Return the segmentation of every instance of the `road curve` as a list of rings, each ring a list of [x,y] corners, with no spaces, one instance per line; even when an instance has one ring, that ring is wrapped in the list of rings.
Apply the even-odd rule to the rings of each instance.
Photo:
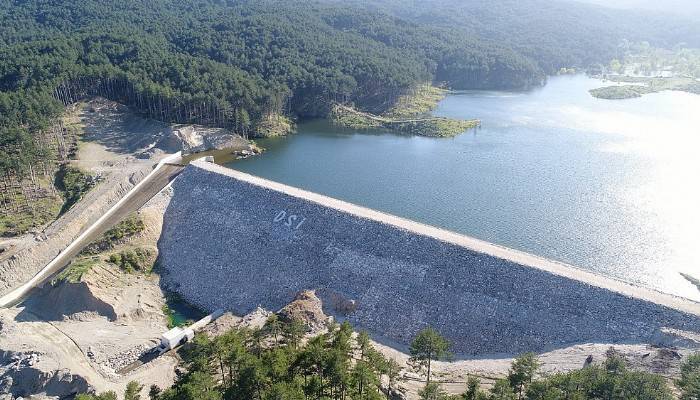
[[[31,279],[27,282],[0,298],[0,307],[6,308],[21,303],[32,290],[43,285],[56,274],[60,272],[68,265],[72,258],[79,254],[81,250],[131,213],[138,210],[149,200],[158,193],[183,170],[184,166],[180,164],[181,156],[179,152],[160,161],[154,169],[140,182],[134,187],[120,200],[84,232]]]

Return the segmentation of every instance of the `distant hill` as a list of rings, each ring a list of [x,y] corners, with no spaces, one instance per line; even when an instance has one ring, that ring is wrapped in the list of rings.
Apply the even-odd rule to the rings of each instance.
[[[656,47],[669,48],[681,42],[700,49],[700,24],[693,20],[646,10],[625,10],[608,8],[572,0],[348,0],[326,0],[330,2],[340,2],[367,7],[418,23],[441,27],[452,32],[460,32],[486,40],[492,40],[530,58],[548,73],[553,73],[563,66],[585,67],[597,63],[606,63],[618,55],[618,44],[625,39],[634,42],[648,41]],[[607,0],[590,0],[602,2]]]
[[[700,24],[682,18],[606,8],[560,0],[323,0],[124,0],[116,3],[97,0],[68,0],[57,2],[41,0],[0,0],[0,174],[23,175],[42,154],[34,145],[33,136],[50,125],[65,106],[88,95],[98,95],[126,104],[148,117],[170,122],[199,124],[231,128],[239,132],[249,132],[283,114],[290,118],[325,117],[335,102],[350,103],[362,111],[380,113],[390,108],[401,96],[428,82],[439,82],[456,89],[521,89],[539,85],[562,67],[584,68],[619,57],[621,40],[648,41],[654,47],[670,47],[681,42],[700,48]]]
[[[700,1],[696,0],[667,0],[663,1],[651,0],[563,0],[566,1],[574,1],[590,3],[612,8],[659,11],[672,14],[680,15],[686,17],[698,18],[697,22],[700,23]]]

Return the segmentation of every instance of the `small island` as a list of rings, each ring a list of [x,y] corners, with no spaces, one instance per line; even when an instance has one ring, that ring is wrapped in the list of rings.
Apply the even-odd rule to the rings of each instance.
[[[624,82],[632,84],[608,86],[594,89],[589,91],[593,97],[602,99],[615,100],[637,98],[650,93],[656,93],[667,90],[684,91],[689,93],[700,94],[700,83],[694,79],[683,77],[661,78],[634,77],[622,76],[614,76],[607,79],[620,83]]]
[[[606,66],[600,65],[596,70],[595,77],[617,84],[589,90],[590,94],[594,97],[602,99],[615,100],[637,98],[650,93],[656,93],[669,90],[700,94],[700,70],[698,66],[700,61],[700,50],[681,47],[671,50],[651,47],[647,42],[633,43],[626,42],[626,56],[621,59],[614,59]]]
[[[589,91],[592,96],[599,99],[616,100],[638,98],[645,94],[653,92],[646,86],[628,85],[623,85],[621,86],[609,86],[593,89]]]
[[[338,126],[355,129],[381,129],[406,134],[433,137],[453,137],[470,129],[480,126],[480,121],[476,119],[470,120],[463,120],[441,117],[434,117],[429,114],[445,96],[448,91],[443,89],[428,85],[424,85],[401,97],[393,107],[381,115],[376,115],[358,110],[349,105],[336,104],[332,107],[329,119]]]

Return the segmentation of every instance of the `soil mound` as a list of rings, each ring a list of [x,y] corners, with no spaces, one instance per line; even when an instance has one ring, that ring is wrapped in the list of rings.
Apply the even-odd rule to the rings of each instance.
[[[32,320],[31,314],[37,315],[46,320],[53,321],[60,321],[66,319],[81,320],[92,318],[96,315],[103,316],[112,321],[117,320],[117,315],[112,305],[101,300],[94,295],[86,282],[71,283],[61,282],[56,285],[43,288],[37,293],[26,301],[26,308],[17,316],[21,320],[25,319]]]

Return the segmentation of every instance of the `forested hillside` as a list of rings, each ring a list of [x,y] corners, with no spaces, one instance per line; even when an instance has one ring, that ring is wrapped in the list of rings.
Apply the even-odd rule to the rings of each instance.
[[[89,95],[100,95],[126,104],[147,116],[167,121],[230,127],[245,134],[269,116],[313,117],[326,115],[334,102],[351,103],[363,110],[377,113],[387,110],[406,91],[426,82],[438,81],[456,89],[519,89],[541,84],[546,75],[565,65],[585,67],[592,63],[606,62],[615,55],[619,40],[629,34],[635,40],[649,40],[658,45],[674,43],[682,38],[700,44],[699,28],[679,21],[624,19],[623,15],[586,6],[553,6],[542,0],[461,1],[439,0],[429,4],[415,0],[388,0],[361,2],[262,0],[258,1],[182,0],[125,1],[69,0],[58,2],[44,0],[0,0],[0,175],[22,175],[41,154],[32,136],[48,127],[65,106]]]
[[[696,18],[700,17],[700,3],[695,0],[666,0],[662,2],[654,0],[561,0],[564,1],[574,1],[580,3],[585,2],[612,8],[627,9],[650,10],[670,14],[689,16]]]
[[[682,43],[689,47],[700,48],[700,25],[695,18],[690,16],[686,18],[660,14],[650,11],[618,10],[595,6],[576,1],[534,0],[433,0],[349,0],[350,4],[360,5],[416,23],[439,27],[453,34],[479,38],[483,41],[491,41],[527,57],[548,74],[553,74],[562,67],[577,67],[584,68],[597,63],[605,64],[618,55],[620,41],[627,40],[633,42],[650,42],[654,47],[669,48]],[[326,0],[333,2],[349,3],[345,0]]]

